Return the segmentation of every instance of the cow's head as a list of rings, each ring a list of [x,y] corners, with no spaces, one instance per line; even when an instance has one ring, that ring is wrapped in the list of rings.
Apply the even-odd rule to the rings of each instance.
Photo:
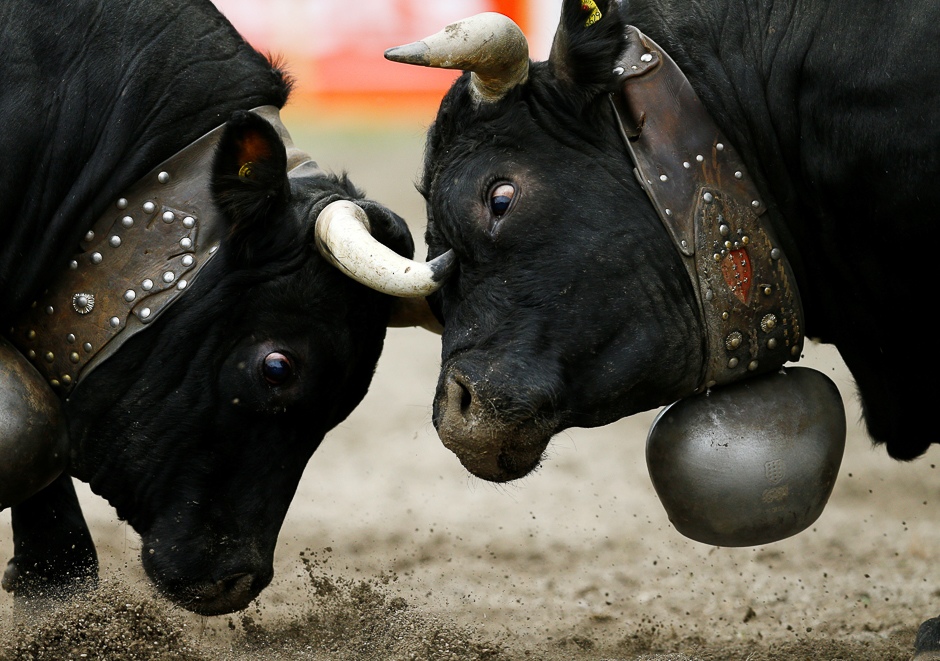
[[[703,374],[702,327],[692,286],[676,249],[634,176],[608,97],[616,83],[615,64],[625,45],[625,27],[616,2],[567,0],[549,61],[530,64],[524,37],[506,17],[486,14],[463,21],[424,41],[387,52],[388,58],[414,64],[465,69],[446,96],[428,138],[422,191],[427,200],[429,257],[454,252],[456,271],[428,301],[444,325],[442,370],[434,403],[434,421],[442,440],[473,474],[497,482],[521,477],[537,467],[551,436],[570,426],[600,426],[635,412],[666,404],[694,391]]]
[[[212,177],[213,196],[227,229],[220,250],[188,292],[147,330],[129,340],[76,388],[67,401],[72,456],[69,470],[110,501],[141,536],[143,565],[159,589],[174,601],[200,614],[219,614],[243,608],[271,581],[276,537],[306,463],[327,432],[345,418],[365,395],[381,350],[393,300],[342,275],[317,253],[312,230],[318,214],[334,200],[356,199],[366,213],[376,240],[409,257],[414,248],[403,220],[385,208],[363,199],[346,179],[320,174],[288,178],[284,145],[271,125],[253,114],[240,113],[227,123],[216,153]]]

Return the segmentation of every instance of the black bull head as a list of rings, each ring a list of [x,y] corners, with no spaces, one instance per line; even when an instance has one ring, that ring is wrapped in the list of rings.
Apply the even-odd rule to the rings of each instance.
[[[427,200],[429,265],[418,265],[400,258],[376,260],[366,232],[360,232],[356,257],[333,255],[352,276],[389,294],[423,293],[443,325],[443,363],[434,405],[434,423],[443,442],[476,476],[498,482],[522,477],[537,467],[551,437],[569,426],[600,426],[630,414],[675,402],[713,386],[709,331],[695,281],[635,176],[609,96],[617,88],[618,58],[628,47],[627,30],[615,4],[566,1],[549,62],[530,64],[526,39],[510,19],[490,12],[458,22],[419,42],[386,51],[387,59],[414,65],[465,70],[445,98],[428,139],[422,191]],[[656,486],[684,483],[695,487],[664,500],[679,530],[696,539],[723,545],[757,544],[794,534],[814,521],[830,493],[841,457],[844,429],[839,396],[831,382],[809,369],[787,378],[770,375],[771,385],[734,387],[704,406],[675,407],[660,416],[660,434],[650,435],[650,466]],[[781,438],[793,443],[784,463],[805,482],[784,516],[766,516],[766,467],[781,458]],[[715,434],[748,438],[737,455],[724,457],[730,473],[721,479],[703,483],[693,464],[705,461],[697,454]],[[696,504],[719,500],[719,491],[728,503],[754,501],[731,517],[726,507],[714,521]],[[780,424],[750,429],[737,411],[763,410],[765,423],[778,412]],[[723,429],[706,426],[718,409],[725,411]],[[794,434],[790,426],[796,418],[814,434]],[[832,405],[818,409],[793,403],[815,399]],[[798,359],[803,336],[785,349]],[[800,464],[799,455],[818,457]]]
[[[116,296],[103,285],[80,295],[83,301],[33,306],[9,332],[17,347],[0,337],[0,509],[12,506],[15,539],[34,529],[37,517],[52,517],[48,494],[72,490],[63,471],[91,484],[141,536],[143,568],[166,596],[194,612],[209,615],[242,609],[272,580],[275,540],[305,465],[327,431],[344,419],[365,395],[381,350],[387,322],[402,318],[392,311],[394,300],[344,277],[315,252],[313,223],[322,216],[324,226],[342,208],[369,223],[374,239],[391,255],[412,254],[414,246],[403,220],[380,205],[364,199],[347,180],[322,172],[311,162],[292,168],[287,139],[258,114],[239,111],[223,126],[204,137],[219,136],[204,152],[184,151],[151,173],[160,186],[176,183],[170,163],[184,163],[210,180],[197,188],[210,198],[218,225],[216,234],[201,225],[209,215],[156,214],[129,193],[101,217],[118,229],[100,234],[105,246],[81,252],[63,277],[100,270],[130,251],[131,233],[197,227],[194,245],[204,236],[221,236],[221,245],[198,278],[186,283],[168,280],[167,291],[186,291],[147,330],[135,335],[81,378],[49,371],[56,355],[67,351],[64,370],[94,346],[76,328],[55,351],[40,342],[46,333],[43,320],[66,319],[75,324],[110,303],[126,313],[157,285],[139,287],[143,275],[133,277],[135,297],[122,281]],[[46,565],[66,562],[51,551],[28,545],[18,550],[4,577],[4,589],[28,595],[31,581]],[[148,200],[165,201],[170,194],[158,187]],[[61,288],[57,279],[42,296],[51,296]],[[153,280],[170,271],[161,260]],[[149,244],[132,253],[146,255],[156,250]],[[36,535],[51,539],[53,530],[39,530]],[[126,321],[114,315],[116,329]]]

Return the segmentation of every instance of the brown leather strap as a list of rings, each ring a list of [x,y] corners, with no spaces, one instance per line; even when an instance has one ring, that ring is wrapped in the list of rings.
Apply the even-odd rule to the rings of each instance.
[[[225,126],[214,129],[152,170],[112,204],[91,228],[67,266],[9,332],[10,339],[59,393],[69,393],[81,379],[117,351],[126,340],[143,330],[184,293],[219,248],[224,231],[219,212],[212,199],[209,182],[216,145]],[[290,177],[322,173],[309,156],[294,147],[275,107],[267,106],[252,110],[274,126],[286,147]]]
[[[790,360],[798,360],[803,343],[801,303],[793,274],[767,223],[760,219],[767,209],[741,158],[698,99],[687,78],[666,52],[631,25],[627,33],[627,48],[614,69],[622,78],[621,92],[611,97],[621,124],[623,138],[635,164],[634,173],[651,200],[683,260],[697,294],[702,317],[706,327],[708,353],[699,390],[737,380],[749,374],[771,370]]]

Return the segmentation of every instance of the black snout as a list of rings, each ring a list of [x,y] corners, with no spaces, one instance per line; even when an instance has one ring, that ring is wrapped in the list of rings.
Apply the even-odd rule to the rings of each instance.
[[[220,615],[244,609],[273,579],[273,545],[261,544],[256,540],[243,539],[237,544],[228,538],[200,537],[196,535],[185,540],[143,539],[142,563],[147,574],[161,594],[181,607],[201,615]]]
[[[195,613],[208,616],[225,614],[244,609],[269,583],[272,575],[262,576],[246,572],[240,572],[225,577],[215,582],[192,588],[190,594],[182,595],[182,599],[171,596],[178,604]]]
[[[556,426],[546,389],[532,387],[524,382],[504,381],[493,368],[476,374],[464,360],[443,369],[434,405],[434,422],[444,445],[458,456],[465,468],[482,479],[501,482],[523,477],[538,466],[543,452]]]

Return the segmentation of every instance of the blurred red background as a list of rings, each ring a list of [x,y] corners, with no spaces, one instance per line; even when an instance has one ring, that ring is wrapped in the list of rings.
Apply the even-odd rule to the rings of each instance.
[[[436,70],[390,63],[382,55],[387,48],[414,42],[437,32],[450,23],[480,12],[495,11],[511,17],[529,37],[532,57],[550,37],[541,18],[543,10],[550,10],[551,18],[557,20],[556,0],[280,0],[212,0],[254,47],[263,52],[280,55],[297,81],[292,103],[328,121],[356,120],[366,118],[409,121],[432,118],[442,96],[459,72]]]

